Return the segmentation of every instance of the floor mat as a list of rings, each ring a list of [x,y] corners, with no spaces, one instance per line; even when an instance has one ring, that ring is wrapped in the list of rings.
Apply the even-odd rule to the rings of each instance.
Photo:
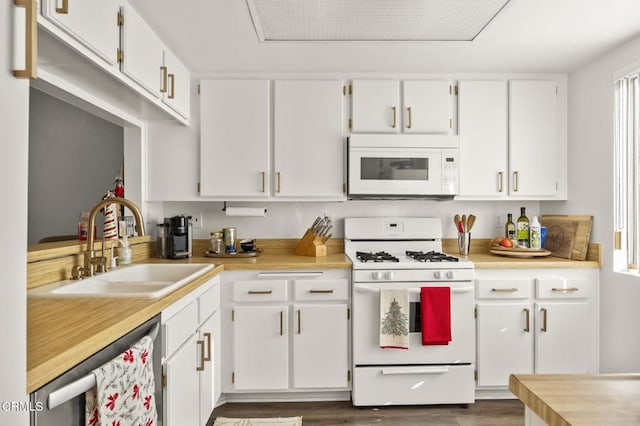
[[[213,426],[302,426],[302,417],[265,418],[237,418],[217,417],[214,422]]]

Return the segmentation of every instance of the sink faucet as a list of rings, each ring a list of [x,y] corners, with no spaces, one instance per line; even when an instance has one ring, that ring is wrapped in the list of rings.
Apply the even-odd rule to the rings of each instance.
[[[84,277],[89,277],[94,275],[94,268],[97,263],[100,263],[104,260],[96,257],[94,249],[95,235],[95,220],[98,213],[106,206],[110,204],[117,204],[122,205],[130,209],[134,215],[136,230],[139,236],[144,236],[144,222],[139,208],[131,201],[125,198],[109,197],[97,203],[92,209],[89,215],[88,228],[88,233],[86,249],[84,253],[84,265],[81,276]]]

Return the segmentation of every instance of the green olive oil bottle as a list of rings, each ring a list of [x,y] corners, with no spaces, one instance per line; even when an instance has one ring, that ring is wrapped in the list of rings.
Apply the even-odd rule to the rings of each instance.
[[[528,248],[530,247],[529,232],[530,227],[528,218],[525,213],[525,207],[521,207],[521,214],[517,221],[517,239],[519,247]]]
[[[509,239],[513,243],[514,247],[517,246],[517,241],[516,226],[514,222],[513,223],[513,218],[511,213],[507,213],[507,221],[505,225],[505,237]]]

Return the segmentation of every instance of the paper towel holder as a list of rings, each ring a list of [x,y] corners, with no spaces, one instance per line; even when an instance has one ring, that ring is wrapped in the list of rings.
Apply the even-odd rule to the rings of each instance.
[[[263,216],[266,215],[267,211],[267,210],[266,206],[265,208],[247,208],[245,209],[257,210],[255,211],[261,210],[262,214],[259,216]],[[226,215],[227,211],[227,203],[228,202],[224,201],[222,210]],[[255,215],[247,214],[247,216],[253,216]],[[236,209],[240,209],[242,208],[238,208]],[[229,206],[230,208],[232,207],[230,206]]]

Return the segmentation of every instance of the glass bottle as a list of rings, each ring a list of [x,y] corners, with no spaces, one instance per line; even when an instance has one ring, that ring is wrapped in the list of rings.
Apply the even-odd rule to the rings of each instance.
[[[513,222],[513,218],[511,213],[508,213],[507,217],[507,221],[505,225],[505,237],[512,241],[512,242],[514,244],[514,248],[517,244],[516,224]]]
[[[528,248],[530,243],[529,238],[529,220],[525,213],[525,207],[521,207],[521,214],[517,221],[517,241],[519,247]]]

